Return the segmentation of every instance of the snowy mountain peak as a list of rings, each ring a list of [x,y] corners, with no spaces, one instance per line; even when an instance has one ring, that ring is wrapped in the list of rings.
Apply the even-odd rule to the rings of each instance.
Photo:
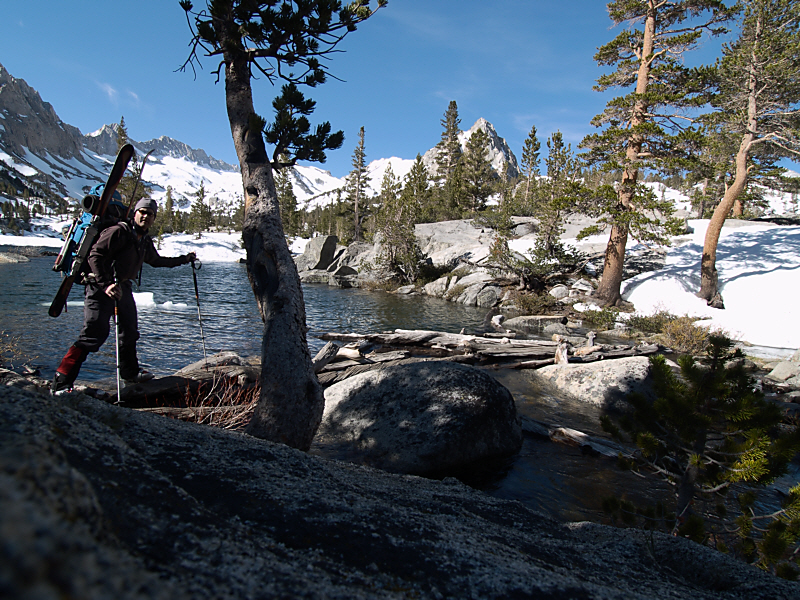
[[[502,172],[504,164],[508,163],[508,177],[516,177],[519,173],[517,160],[504,138],[500,137],[491,123],[480,117],[469,130],[460,132],[458,136],[462,151],[466,151],[466,145],[471,135],[479,129],[484,131],[489,139],[489,159],[494,170],[498,173]],[[441,149],[435,147],[426,152],[423,157],[423,161],[430,174],[436,173],[438,168],[436,159]]]
[[[3,161],[1,168],[9,171],[7,179],[26,178],[57,195],[80,199],[91,186],[106,180],[109,167],[117,151],[117,124],[106,124],[85,136],[76,128],[61,122],[52,106],[42,100],[37,92],[22,80],[13,78],[0,64],[0,157]],[[176,203],[187,208],[193,195],[202,183],[210,203],[220,205],[237,203],[242,195],[239,167],[211,157],[206,152],[169,137],[161,136],[144,142],[131,141],[140,155],[150,150],[154,150],[143,176],[158,201],[162,201],[168,186],[172,186]],[[328,204],[336,200],[345,187],[346,177],[339,178],[316,166],[295,166],[289,173],[299,205],[309,207]],[[500,173],[505,162],[509,163],[509,175],[517,175],[517,162],[506,141],[497,134],[492,124],[482,117],[468,130],[460,133],[459,138],[463,147],[473,132],[481,128],[490,139],[490,159],[494,168]],[[367,166],[370,178],[369,193],[378,196],[386,169],[389,165],[398,181],[403,181],[415,160],[392,157],[374,160]],[[431,173],[435,172],[435,156],[438,151],[434,148],[425,153],[423,161]]]

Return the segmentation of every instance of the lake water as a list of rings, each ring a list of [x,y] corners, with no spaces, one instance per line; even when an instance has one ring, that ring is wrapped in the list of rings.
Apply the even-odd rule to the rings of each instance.
[[[488,464],[483,471],[462,474],[465,481],[496,496],[518,500],[532,508],[566,520],[602,520],[601,499],[614,493],[639,502],[647,502],[662,485],[653,478],[645,480],[614,468],[614,460],[583,455],[580,449],[526,437],[521,453],[512,459]],[[396,329],[431,329],[450,332],[480,328],[488,310],[420,296],[411,297],[353,289],[343,290],[323,285],[308,285],[303,288],[307,309],[308,339],[312,354],[325,344],[315,337],[324,332],[348,332],[371,333]],[[53,258],[33,258],[30,263],[0,264],[0,330],[19,337],[20,350],[49,378],[66,350],[72,344],[82,325],[82,286],[74,286],[66,312],[54,320],[46,312],[61,279],[51,269]],[[137,297],[140,330],[139,355],[143,365],[157,374],[168,374],[203,357],[191,270],[188,266],[171,269],[153,269],[145,265],[140,293]],[[206,263],[198,273],[203,326],[208,354],[232,349],[243,355],[259,355],[262,326],[243,265],[232,263]],[[529,371],[493,370],[492,374],[514,394],[520,413],[543,421],[571,426],[588,432],[599,431],[598,411],[591,406],[562,399],[539,387]],[[81,372],[81,379],[95,380],[114,376],[115,368],[113,336],[98,353],[90,355]]]
[[[358,332],[371,333],[396,329],[434,329],[450,332],[476,328],[482,324],[486,310],[426,297],[411,297],[352,289],[344,290],[316,283],[303,288],[307,308],[308,342],[313,354],[326,343],[316,337],[325,332]],[[82,326],[83,287],[75,284],[69,299],[67,312],[55,319],[48,316],[47,310],[60,283],[60,276],[52,271],[53,258],[32,258],[30,263],[0,264],[0,329],[21,336],[20,347],[47,375],[54,371],[64,353],[76,338]],[[137,345],[141,365],[157,374],[169,374],[204,357],[190,266],[156,269],[144,265],[141,289],[136,295],[141,339]],[[205,263],[198,273],[203,331],[208,354],[231,349],[244,356],[259,355],[263,327],[247,277],[245,265],[234,263]],[[90,381],[115,376],[113,329],[111,336],[99,353],[90,355],[81,372],[81,378]]]

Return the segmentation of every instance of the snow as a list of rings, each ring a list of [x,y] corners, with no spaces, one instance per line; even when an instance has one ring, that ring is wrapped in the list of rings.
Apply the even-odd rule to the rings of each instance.
[[[367,172],[370,179],[368,186],[370,192],[374,195],[379,195],[381,190],[381,186],[386,170],[390,166],[397,181],[401,182],[412,169],[415,160],[403,159],[396,157],[392,157],[385,159],[378,159],[369,163],[367,167]]]
[[[155,301],[153,292],[134,292],[133,294],[137,307],[137,309],[146,311],[158,308],[162,310],[184,310],[190,307],[185,303],[176,303],[172,301],[167,301],[161,304],[157,304]]]
[[[163,256],[179,256],[194,251],[201,262],[236,262],[247,255],[241,245],[241,232],[230,233],[218,233],[203,233],[201,239],[196,239],[196,234],[184,234],[166,235],[162,237],[161,246],[158,252]],[[158,248],[158,239],[154,237],[154,241]]]
[[[309,240],[304,238],[298,238],[291,238],[289,241],[289,249],[293,255],[302,254]]]
[[[28,177],[35,175],[37,173],[36,169],[24,164],[17,163],[12,156],[0,150],[0,159],[12,168],[22,175]]]
[[[716,263],[725,310],[711,308],[695,295],[700,285],[699,267],[708,220],[691,220],[690,224],[695,230],[685,243],[669,249],[665,266],[661,270],[641,274],[622,283],[623,298],[633,303],[638,313],[649,314],[663,308],[674,314],[703,317],[705,326],[724,330],[739,340],[762,347],[764,353],[782,355],[800,346],[800,311],[797,299],[800,294],[800,226],[789,227],[736,221],[730,223],[745,226],[723,228],[718,246]]]

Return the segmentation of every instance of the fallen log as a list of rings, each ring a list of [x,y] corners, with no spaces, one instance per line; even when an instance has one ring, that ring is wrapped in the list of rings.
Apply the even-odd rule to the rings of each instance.
[[[313,372],[318,373],[330,362],[336,357],[339,350],[339,346],[332,342],[328,342],[315,356],[312,360]]]
[[[579,447],[583,450],[587,450],[596,454],[611,458],[616,458],[621,455],[630,458],[633,454],[633,450],[611,440],[590,435],[574,429],[553,424],[548,424],[522,415],[521,419],[523,431],[529,434],[550,439],[551,441]]]
[[[530,359],[537,359],[552,358],[555,353],[555,347],[549,347],[540,348],[534,347],[524,347],[504,346],[493,348],[478,348],[474,350],[479,356],[493,359],[514,358],[521,359],[525,358]]]
[[[494,365],[495,368],[527,369],[532,368],[538,368],[549,365],[554,364],[554,357],[540,360],[532,360]]]
[[[341,361],[343,352],[319,373],[320,384],[327,385],[335,381],[340,381],[357,372],[368,370],[363,363],[370,361],[380,362],[387,361],[392,362],[414,354],[417,359],[428,360],[434,359],[455,361],[494,367],[519,369],[536,368],[552,364],[560,342],[547,340],[519,340],[506,337],[496,337],[494,333],[487,337],[422,330],[398,330],[376,334],[324,333],[322,339],[345,341],[352,347],[378,346],[378,349],[364,356],[354,351],[350,353],[358,361]],[[658,345],[627,346],[594,345],[578,348],[566,358],[568,363],[587,363],[601,360],[652,354],[658,351]],[[325,375],[329,371],[339,371],[339,375]],[[389,350],[398,347],[403,348],[411,346],[415,349]],[[392,352],[401,352],[400,356]]]
[[[422,330],[407,330],[397,329],[392,333],[370,334],[351,334],[325,333],[321,335],[319,339],[351,342],[365,340],[371,343],[392,346],[415,345],[428,347],[439,346],[450,348],[469,346],[473,346],[477,349],[499,346],[526,347],[547,347],[555,349],[556,343],[551,341],[539,340],[517,340],[504,336],[500,338],[490,337],[480,337],[472,335],[459,334]]]

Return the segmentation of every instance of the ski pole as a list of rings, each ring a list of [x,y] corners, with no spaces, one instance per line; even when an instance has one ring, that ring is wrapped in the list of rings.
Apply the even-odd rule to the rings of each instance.
[[[116,372],[117,398],[115,404],[119,404],[121,400],[120,354],[119,336],[118,308],[119,304],[116,298],[114,300],[114,319],[115,331],[116,353]],[[117,285],[117,279],[115,275],[114,281]]]
[[[196,271],[202,269],[202,264],[199,260],[195,259],[191,261],[192,267],[192,271],[195,294],[200,330],[204,356],[204,366],[207,371],[208,369],[207,357],[202,322],[199,299],[199,295]]]

